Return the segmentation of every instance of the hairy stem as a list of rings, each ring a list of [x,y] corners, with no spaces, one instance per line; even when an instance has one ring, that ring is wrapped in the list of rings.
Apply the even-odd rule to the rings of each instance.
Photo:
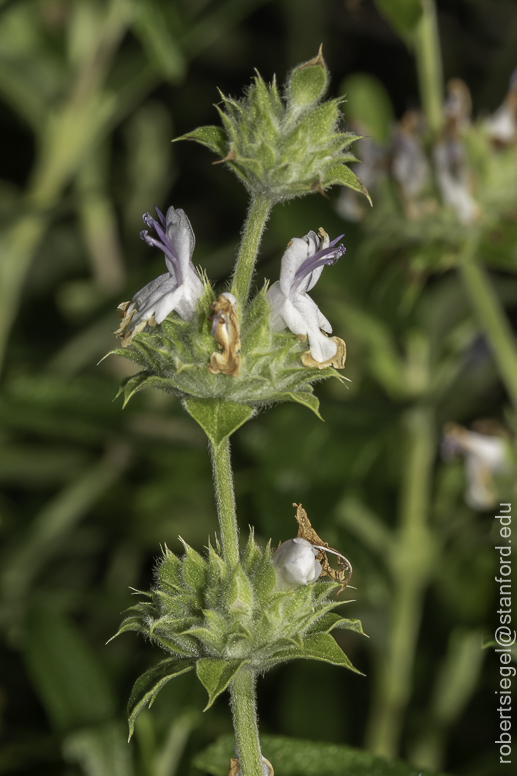
[[[459,267],[460,275],[466,292],[476,316],[489,343],[502,380],[514,406],[517,410],[517,346],[514,334],[498,297],[493,288],[488,274],[476,260],[474,256],[474,245],[465,253]]]
[[[210,442],[210,450],[212,462],[215,494],[224,557],[227,562],[233,566],[239,562],[239,544],[233,481],[233,474],[231,464],[229,439],[225,438],[217,447]]]
[[[237,298],[241,311],[247,301],[261,239],[273,205],[268,198],[263,196],[254,196],[251,201],[243,232],[233,278],[231,291]]]
[[[439,36],[435,5],[434,0],[422,0],[422,16],[416,28],[414,46],[417,68],[421,101],[428,124],[432,132],[436,134],[442,126],[443,114],[443,79]]]
[[[258,729],[258,723],[256,711],[256,676],[254,672],[243,667],[237,674],[230,685],[231,704],[233,717],[237,751],[243,776],[263,776],[262,759]]]
[[[412,676],[424,593],[432,573],[435,551],[432,532],[428,524],[428,506],[435,447],[432,413],[425,407],[416,407],[405,414],[403,422],[405,439],[405,450],[397,538],[388,559],[393,585],[390,613],[390,627],[386,654],[382,655],[378,666],[372,716],[369,722],[367,734],[367,747],[377,755],[392,758],[397,756],[405,713],[412,686]]]

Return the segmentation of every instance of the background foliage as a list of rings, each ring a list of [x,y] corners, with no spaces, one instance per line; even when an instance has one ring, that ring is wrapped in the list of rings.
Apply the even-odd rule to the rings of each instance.
[[[110,0],[5,0],[0,5],[0,123],[2,138],[0,197],[0,346],[2,350],[1,437],[1,599],[0,773],[106,776],[200,774],[193,757],[232,727],[223,698],[203,715],[204,693],[190,674],[180,677],[137,722],[135,742],[126,746],[125,706],[134,678],[159,657],[151,646],[127,635],[104,647],[132,600],[128,587],[147,588],[161,543],[180,553],[179,534],[200,551],[217,524],[204,436],[172,397],[151,390],[135,397],[124,411],[112,399],[130,366],[116,356],[96,365],[115,344],[116,306],[161,271],[162,258],[138,239],[143,211],[172,204],[186,211],[197,235],[196,262],[223,285],[231,268],[246,207],[239,183],[194,143],[170,144],[171,138],[216,121],[217,89],[238,96],[256,67],[267,81],[314,55],[322,41],[336,97],[344,78],[363,71],[377,76],[389,94],[394,118],[419,102],[416,69],[408,48],[370,0]],[[348,346],[348,391],[337,382],[320,387],[322,422],[299,406],[277,406],[235,434],[233,448],[241,529],[254,523],[259,541],[277,543],[295,534],[292,501],[303,502],[319,534],[353,560],[356,603],[347,606],[347,616],[360,618],[370,641],[342,631],[337,638],[365,677],[302,661],[274,670],[258,688],[263,733],[365,747],[374,754],[402,757],[418,766],[471,776],[495,772],[495,661],[479,647],[495,616],[495,536],[490,513],[474,513],[463,503],[463,468],[440,462],[438,446],[442,423],[490,416],[508,422],[508,400],[490,352],[455,273],[422,274],[378,232],[373,249],[359,226],[343,223],[336,211],[337,192],[328,200],[316,195],[276,208],[265,237],[258,276],[277,277],[279,259],[288,241],[322,225],[332,237],[346,231],[347,256],[325,273],[314,295]],[[476,113],[493,111],[504,99],[517,45],[517,12],[513,0],[456,0],[438,3],[445,78],[462,77],[471,88]],[[515,248],[513,258],[491,276],[512,320],[517,299]],[[407,3],[398,2],[395,23],[404,28]]]

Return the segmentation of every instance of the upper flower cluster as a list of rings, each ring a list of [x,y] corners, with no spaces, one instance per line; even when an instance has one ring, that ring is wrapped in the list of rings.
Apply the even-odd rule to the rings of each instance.
[[[360,140],[362,164],[359,173],[362,182],[388,204],[387,192],[393,190],[404,211],[406,231],[412,229],[408,222],[429,219],[435,222],[433,237],[437,237],[436,223],[440,222],[445,233],[457,238],[457,224],[467,227],[513,213],[517,199],[516,177],[514,173],[517,144],[517,70],[512,77],[508,93],[503,103],[492,116],[472,121],[472,102],[468,86],[458,78],[451,79],[447,85],[447,94],[443,109],[443,126],[436,137],[431,137],[424,115],[419,110],[409,110],[393,128],[391,142],[382,146],[366,136]],[[359,220],[367,214],[361,202],[352,191],[344,191],[337,208],[347,220]],[[370,131],[359,122],[358,126],[367,136]],[[386,178],[393,183],[393,187],[385,186]]]
[[[315,191],[322,191],[335,184],[344,185],[368,196],[366,190],[346,164],[357,160],[347,149],[358,138],[353,132],[342,132],[341,99],[322,102],[328,83],[328,72],[320,50],[316,57],[293,70],[286,85],[284,98],[280,94],[275,80],[268,86],[258,73],[245,97],[239,100],[222,95],[221,107],[217,106],[223,126],[209,126],[201,127],[177,139],[195,140],[211,149],[226,163],[253,194],[267,197],[272,203],[283,201]]]

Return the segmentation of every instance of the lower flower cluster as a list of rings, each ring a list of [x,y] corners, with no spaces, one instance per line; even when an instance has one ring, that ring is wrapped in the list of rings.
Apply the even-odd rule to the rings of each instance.
[[[156,585],[150,593],[145,593],[147,600],[135,605],[117,633],[136,631],[146,636],[168,653],[169,657],[137,679],[129,704],[129,719],[131,732],[139,712],[153,701],[160,689],[172,678],[193,669],[209,694],[208,708],[240,670],[261,673],[284,661],[300,657],[324,661],[356,670],[330,634],[335,627],[363,633],[360,621],[345,618],[331,611],[343,603],[334,596],[341,584],[328,580],[320,580],[291,589],[279,590],[270,547],[260,548],[251,535],[239,563],[231,568],[224,560],[219,546],[209,546],[207,556],[203,557],[186,544],[183,559],[166,550],[156,572]]]

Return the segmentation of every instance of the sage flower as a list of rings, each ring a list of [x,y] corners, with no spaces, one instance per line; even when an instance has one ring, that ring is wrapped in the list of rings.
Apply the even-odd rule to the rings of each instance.
[[[163,251],[168,271],[149,283],[136,293],[131,302],[125,302],[118,307],[123,321],[115,334],[122,338],[122,344],[127,347],[133,336],[148,324],[152,326],[162,323],[172,311],[176,311],[180,317],[186,320],[192,320],[196,314],[197,304],[204,290],[202,281],[192,263],[191,259],[195,245],[195,238],[190,222],[183,210],[169,207],[166,217],[155,207],[160,223],[153,218],[150,213],[144,214],[143,219],[149,230],[153,230],[158,237],[152,237],[146,229],[140,233],[141,238],[151,247],[156,247]]]
[[[277,577],[276,590],[287,590],[295,588],[301,585],[306,585],[316,580],[322,572],[322,565],[315,559],[320,550],[315,547],[306,539],[298,537],[281,544],[274,554],[272,560]]]
[[[342,368],[346,351],[344,342],[338,338],[328,338],[325,334],[332,334],[332,326],[307,293],[313,288],[321,275],[324,266],[334,264],[345,251],[345,247],[338,243],[343,234],[331,242],[325,231],[321,228],[318,236],[313,230],[302,238],[293,238],[288,245],[281,262],[280,280],[271,287],[266,297],[271,309],[271,330],[278,332],[288,328],[301,339],[308,337],[311,353],[303,354],[302,361],[305,365],[321,367],[332,365]]]
[[[444,428],[444,434],[441,447],[442,457],[447,461],[458,455],[463,455],[465,464],[465,501],[474,510],[481,511],[492,508],[497,502],[498,496],[494,484],[493,475],[508,472],[510,468],[509,452],[507,442],[503,437],[492,434],[485,434],[468,430],[460,425],[453,423],[448,423]]]

